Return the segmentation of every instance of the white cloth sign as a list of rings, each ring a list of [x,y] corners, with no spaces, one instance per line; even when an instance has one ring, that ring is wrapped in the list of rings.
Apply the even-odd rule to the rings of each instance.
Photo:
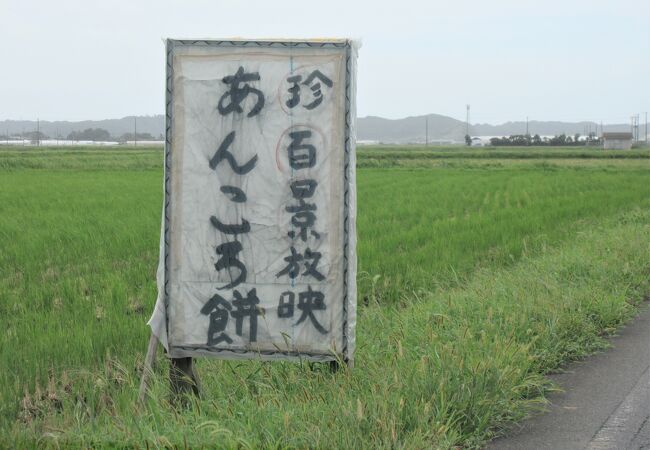
[[[204,355],[228,358],[351,360],[355,345],[356,305],[355,173],[354,142],[356,44],[350,40],[293,42],[275,41],[168,41],[167,46],[167,121],[165,187],[165,207],[161,237],[161,256],[158,274],[159,297],[149,325],[172,357]]]

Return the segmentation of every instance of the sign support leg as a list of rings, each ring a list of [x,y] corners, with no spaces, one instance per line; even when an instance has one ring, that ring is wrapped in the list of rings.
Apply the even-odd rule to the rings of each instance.
[[[152,332],[149,342],[144,364],[141,381],[139,389],[138,401],[141,405],[143,403],[146,392],[147,386],[147,380],[151,372],[152,372],[156,354],[157,345],[158,341],[155,335]]]
[[[174,397],[179,397],[185,394],[192,394],[198,397],[200,394],[200,385],[198,377],[193,366],[193,359],[190,357],[185,357],[181,358],[172,358],[170,368],[170,379],[171,389]]]
[[[344,364],[349,370],[350,370],[354,368],[354,360],[348,359],[344,359],[342,362],[335,360],[329,362],[331,372],[334,373],[338,372]]]

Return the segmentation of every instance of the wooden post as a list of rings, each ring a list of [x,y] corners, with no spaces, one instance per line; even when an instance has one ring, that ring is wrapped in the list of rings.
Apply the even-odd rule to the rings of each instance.
[[[197,396],[200,394],[200,384],[199,379],[193,367],[193,361],[190,356],[185,358],[172,358],[170,366],[170,383],[173,396],[178,399],[184,395],[190,393]],[[155,360],[158,341],[153,332],[150,337],[139,390],[138,401],[141,405],[146,395],[148,379],[152,372]]]
[[[186,394],[192,394],[198,397],[200,394],[200,384],[199,379],[193,367],[193,361],[191,357],[185,357],[181,358],[172,358],[170,368],[170,383],[173,396],[177,398],[181,398]]]
[[[141,405],[143,403],[146,392],[147,386],[147,379],[152,371],[154,362],[155,361],[156,351],[158,341],[155,335],[152,332],[150,338],[146,355],[144,363],[142,376],[139,391],[138,401]]]
[[[338,360],[334,360],[329,362],[331,372],[334,373],[338,372],[343,364],[350,370],[354,368],[354,360],[344,359],[342,365]]]

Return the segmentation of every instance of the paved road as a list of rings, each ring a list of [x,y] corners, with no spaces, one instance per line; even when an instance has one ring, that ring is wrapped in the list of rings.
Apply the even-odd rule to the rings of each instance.
[[[636,320],[621,330],[619,335],[611,339],[612,348],[579,362],[570,364],[564,373],[551,376],[553,380],[563,388],[564,392],[551,394],[548,412],[524,422],[508,436],[494,441],[487,446],[487,450],[523,450],[534,449],[571,450],[575,449],[588,450],[620,449],[625,450],[650,450],[650,308],[646,305]]]

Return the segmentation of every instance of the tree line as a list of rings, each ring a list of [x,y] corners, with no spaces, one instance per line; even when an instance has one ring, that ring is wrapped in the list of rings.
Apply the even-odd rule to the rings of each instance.
[[[27,139],[33,141],[52,139],[57,139],[75,141],[93,141],[124,142],[136,140],[147,141],[160,140],[164,139],[162,135],[156,137],[149,133],[137,133],[135,136],[134,133],[124,133],[119,136],[112,136],[107,130],[100,128],[88,128],[82,131],[72,131],[66,136],[56,136],[52,137],[40,131],[31,131],[20,134],[12,134],[0,136],[0,140],[23,139]]]
[[[495,137],[490,139],[491,145],[496,146],[575,146],[596,145],[600,145],[600,140],[595,133],[591,133],[582,139],[580,134],[576,133],[573,137],[569,135],[563,134],[550,137],[541,137],[537,134],[531,136],[530,134],[522,135],[514,135],[503,137]]]

